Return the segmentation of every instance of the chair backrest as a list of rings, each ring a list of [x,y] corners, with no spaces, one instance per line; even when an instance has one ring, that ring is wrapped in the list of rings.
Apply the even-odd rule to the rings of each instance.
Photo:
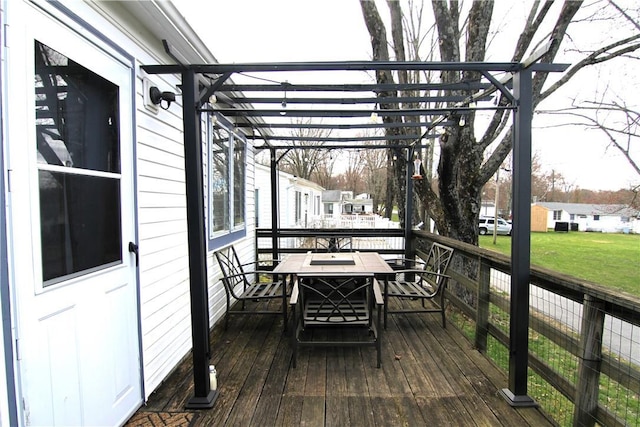
[[[316,252],[348,252],[352,251],[352,236],[320,236],[315,238],[315,246]]]
[[[436,273],[445,274],[452,256],[453,254],[453,249],[447,246],[434,242],[431,247],[426,262],[425,260],[428,269]]]
[[[303,321],[306,326],[313,325],[339,325],[362,324],[367,323],[370,318],[369,308],[367,298],[368,279],[353,277],[299,277],[298,283],[304,307]]]
[[[237,298],[234,290],[238,285],[242,284],[244,290],[250,285],[245,272],[235,249],[232,245],[228,247],[217,251],[216,250],[215,255],[223,275],[222,280],[227,292]]]
[[[453,254],[453,248],[434,242],[429,251],[427,259],[425,261],[425,270],[440,274],[446,274],[451,259]],[[436,280],[438,287],[447,279],[439,276]]]

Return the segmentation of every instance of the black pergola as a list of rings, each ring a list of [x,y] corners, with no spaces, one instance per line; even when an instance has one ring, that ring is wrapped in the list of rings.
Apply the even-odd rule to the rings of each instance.
[[[501,393],[513,406],[530,406],[536,404],[527,394],[530,255],[531,149],[532,93],[532,76],[534,72],[562,72],[568,65],[536,63],[544,51],[521,63],[384,62],[373,61],[218,64],[181,64],[165,42],[166,51],[179,63],[175,65],[148,65],[141,68],[149,74],[173,74],[181,76],[183,109],[193,351],[194,396],[187,405],[192,408],[211,408],[217,395],[209,389],[208,374],[209,357],[207,284],[201,137],[200,114],[215,112],[231,119],[238,128],[243,128],[248,140],[261,141],[255,148],[270,151],[272,196],[276,196],[278,151],[297,149],[286,142],[305,138],[290,136],[289,129],[308,128],[348,131],[372,129],[393,133],[396,128],[413,129],[412,134],[369,136],[312,137],[308,140],[323,143],[322,149],[369,149],[392,148],[406,151],[405,159],[409,162],[422,140],[439,137],[438,129],[458,123],[458,118],[474,110],[511,110],[514,114],[513,175],[513,227],[512,231],[509,384]],[[368,73],[369,82],[348,81],[319,83],[317,77],[321,73],[338,74],[397,72],[401,71],[424,73],[450,71],[458,73],[460,80],[454,83],[375,83],[375,77]],[[413,184],[407,167],[407,203],[405,221],[405,243],[410,241]],[[272,245],[275,258],[278,251],[278,205],[276,197],[272,197]],[[280,76],[292,73],[312,75],[311,82],[295,83]],[[502,95],[502,103],[477,106],[497,92]],[[259,83],[234,84],[229,77],[236,76],[250,77]],[[285,122],[292,117],[310,119],[302,123]],[[380,145],[364,144],[375,140],[386,141]],[[367,120],[373,115],[380,117],[380,121]],[[313,118],[321,118],[323,122],[313,123]]]

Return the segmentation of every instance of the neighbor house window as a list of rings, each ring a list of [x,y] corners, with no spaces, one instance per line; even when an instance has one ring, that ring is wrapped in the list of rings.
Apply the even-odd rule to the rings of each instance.
[[[553,220],[555,220],[556,221],[561,219],[562,217],[562,211],[560,210],[556,210],[554,211],[553,212]]]
[[[599,221],[600,219],[600,215],[594,215],[593,218],[594,221]]]
[[[208,174],[208,235],[213,247],[218,247],[246,235],[245,222],[245,195],[246,143],[242,135],[230,131],[230,126],[224,119],[219,117],[208,123],[208,159],[209,163]]]
[[[296,191],[295,194],[295,223],[297,224],[301,222],[302,201],[302,194],[300,191]]]
[[[333,213],[333,204],[331,203],[325,203],[324,206],[324,213],[328,215],[332,215]]]

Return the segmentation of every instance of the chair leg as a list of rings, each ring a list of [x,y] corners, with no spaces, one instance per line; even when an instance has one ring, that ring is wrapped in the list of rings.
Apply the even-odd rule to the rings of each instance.
[[[445,328],[446,328],[446,320],[445,311],[445,307],[444,288],[441,292],[440,302],[440,306],[442,319],[442,327]]]
[[[377,310],[376,317],[376,339],[377,361],[377,368],[381,368],[381,362],[382,340],[382,331],[380,328],[380,319],[381,317],[380,308],[378,305]],[[386,310],[386,303],[385,305],[385,312]]]
[[[384,293],[383,298],[384,302],[384,306],[383,310],[384,314],[384,329],[387,329],[387,325],[388,307],[388,281],[389,280],[385,279],[384,288]]]
[[[298,330],[297,326],[296,305],[292,305],[292,317],[291,340],[291,345],[293,354],[292,357],[292,362],[293,368],[297,368],[297,336]]]

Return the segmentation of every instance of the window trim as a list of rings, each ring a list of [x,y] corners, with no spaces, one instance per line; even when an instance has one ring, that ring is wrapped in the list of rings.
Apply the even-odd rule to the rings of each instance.
[[[236,142],[240,140],[243,145],[242,170],[246,171],[248,143],[246,137],[235,129],[230,121],[221,115],[214,113],[206,115],[206,145],[206,163],[204,180],[206,184],[206,230],[209,251],[211,251],[229,244],[246,236],[247,232],[247,205],[246,201],[247,187],[247,177],[245,172],[242,187],[243,218],[241,223],[234,224],[230,223],[235,219],[234,210],[234,195],[235,190],[234,179],[234,163],[235,159],[234,150]],[[213,232],[211,228],[212,199],[211,190],[211,178],[210,167],[212,163],[212,137],[214,127],[222,128],[228,133],[229,138],[227,158],[230,160],[227,165],[228,174],[226,186],[228,192],[227,203],[229,222],[225,225],[225,229]]]

